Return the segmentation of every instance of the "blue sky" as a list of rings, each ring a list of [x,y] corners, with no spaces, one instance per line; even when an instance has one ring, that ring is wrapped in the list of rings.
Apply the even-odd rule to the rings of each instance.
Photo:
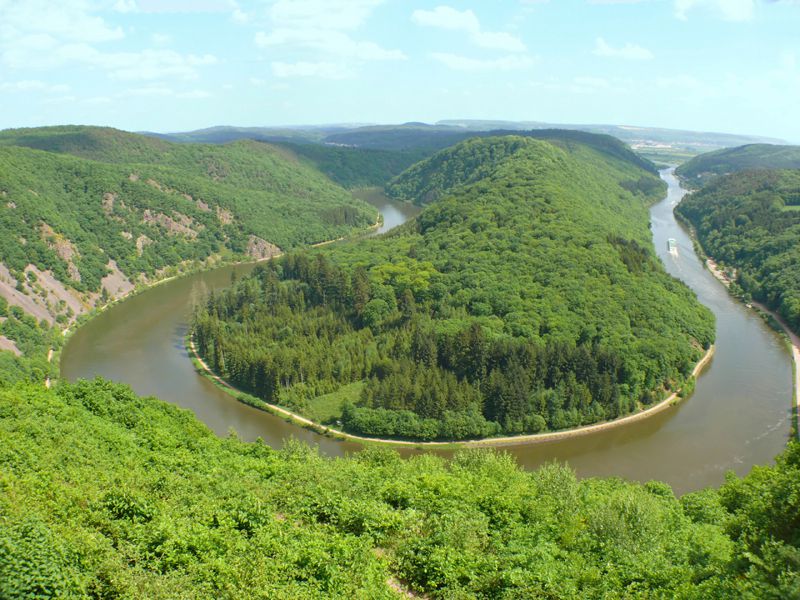
[[[800,0],[486,0],[482,1],[368,0],[0,0],[0,128],[68,123],[108,125],[130,130],[179,131],[221,124],[250,125],[317,124],[339,122],[396,122],[467,118],[642,125],[768,135],[800,143]]]

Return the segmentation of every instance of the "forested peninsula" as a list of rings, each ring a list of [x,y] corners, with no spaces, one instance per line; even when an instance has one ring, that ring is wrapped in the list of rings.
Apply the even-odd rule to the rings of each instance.
[[[517,135],[467,140],[416,165],[389,184],[390,192],[429,205],[417,219],[382,237],[351,242],[308,253],[293,253],[265,265],[197,308],[192,333],[200,353],[217,373],[239,388],[327,424],[340,422],[346,431],[369,436],[424,440],[453,440],[563,429],[623,416],[655,403],[681,387],[714,338],[714,318],[687,287],[668,276],[652,250],[647,207],[664,193],[653,168],[612,138],[587,134],[592,144],[553,134],[547,141]]]

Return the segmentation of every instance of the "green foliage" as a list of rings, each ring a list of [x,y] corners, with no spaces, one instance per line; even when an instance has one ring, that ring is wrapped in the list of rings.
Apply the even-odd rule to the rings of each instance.
[[[800,170],[748,171],[718,178],[699,191],[687,196],[676,209],[679,215],[691,222],[705,251],[719,261],[736,269],[738,273],[735,284],[745,294],[762,302],[779,313],[795,331],[800,331],[800,212],[783,210],[788,206],[800,206]]]
[[[436,201],[455,187],[476,182],[488,177],[507,159],[527,147],[526,139],[515,136],[502,137],[488,145],[481,137],[468,140],[453,148],[439,152],[435,156],[412,167],[400,177],[390,183],[386,189],[388,195],[399,199],[426,204]]]
[[[0,390],[0,596],[11,598],[85,597],[98,598],[395,598],[413,591],[434,598],[629,597],[793,598],[797,594],[800,499],[800,446],[792,444],[774,467],[760,467],[742,481],[732,476],[720,490],[704,490],[678,500],[664,483],[632,484],[615,479],[578,481],[569,469],[553,464],[525,473],[504,453],[476,450],[462,451],[449,462],[427,454],[403,460],[393,451],[369,448],[350,458],[331,460],[294,441],[282,450],[215,436],[188,412],[151,398],[138,398],[128,387],[98,380],[45,389],[39,386]]]
[[[771,144],[749,144],[732,148],[727,148],[699,155],[684,163],[676,169],[676,173],[692,187],[700,187],[705,183],[719,176],[746,170],[763,169],[793,169],[800,168],[800,146],[791,146]]]
[[[361,396],[342,406],[341,420],[349,431],[366,435],[421,439],[458,439],[566,428],[623,416],[679,387],[714,336],[713,319],[686,287],[667,276],[651,249],[647,207],[663,190],[662,183],[642,169],[581,144],[556,144],[512,136],[467,141],[409,169],[393,186],[438,199],[415,220],[382,238],[361,240],[308,254],[293,254],[257,270],[230,289],[214,295],[194,318],[195,341],[210,366],[233,384],[269,402],[281,404],[308,415],[315,415],[314,398],[362,381]]]
[[[303,144],[279,144],[307,160],[316,168],[338,184],[349,189],[356,188],[381,186],[413,164],[427,157],[431,153],[423,150],[399,150],[395,151],[376,149],[368,149],[307,143]]]
[[[14,273],[21,273],[29,263],[52,271],[57,279],[81,291],[97,291],[111,258],[132,281],[183,261],[198,261],[218,252],[244,256],[252,235],[286,249],[338,237],[375,222],[375,211],[281,149],[254,142],[239,142],[225,146],[179,145],[109,129],[65,127],[6,131],[0,135],[0,170],[2,201],[0,214],[0,259]],[[11,144],[25,145],[49,151],[31,150]]]
[[[74,597],[80,589],[77,565],[69,563],[71,557],[66,556],[61,542],[47,525],[37,518],[21,516],[10,520],[4,506],[0,511],[0,583],[0,597],[19,599],[57,598]]]
[[[0,324],[0,334],[13,341],[23,355],[17,356],[7,351],[0,351],[0,388],[8,387],[20,382],[44,382],[46,378],[57,376],[57,366],[48,361],[47,356],[50,349],[59,349],[63,342],[63,336],[58,328],[49,326],[46,321],[38,322],[32,316],[25,313],[17,306],[11,306]]]

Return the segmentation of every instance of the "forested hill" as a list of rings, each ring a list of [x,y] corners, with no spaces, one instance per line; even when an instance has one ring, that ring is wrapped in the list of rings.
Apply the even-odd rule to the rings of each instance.
[[[305,172],[306,178],[311,170],[320,172],[345,188],[382,186],[414,163],[429,156],[434,151],[421,148],[398,150],[363,148],[317,143],[305,140],[264,143],[254,132],[252,140],[245,131],[233,139],[200,143],[178,143],[155,137],[126,132],[111,128],[83,126],[57,126],[49,127],[0,131],[0,145],[22,146],[52,152],[69,154],[101,162],[151,164],[170,166],[224,183],[245,187],[281,189],[290,193],[300,191],[285,188],[293,183],[302,186],[304,179],[287,177],[287,169]],[[319,179],[319,174],[313,173],[310,179]]]
[[[515,135],[497,137],[493,143],[487,144],[480,138],[471,139],[455,147],[446,149],[426,160],[418,163],[390,182],[386,187],[387,194],[395,198],[422,204],[430,203],[458,186],[478,181],[492,174],[500,164],[527,148],[526,138],[544,139],[568,149],[575,144],[585,145],[599,151],[608,161],[612,158],[655,174],[652,164],[636,155],[622,143],[607,136],[571,131],[546,130],[529,133],[522,137]],[[620,183],[629,191],[655,197],[662,191],[663,185],[658,179],[645,173],[639,173]]]
[[[800,333],[800,170],[762,170],[737,173],[717,178],[698,191],[686,197],[677,208],[677,212],[694,226],[703,248],[726,268],[736,272],[734,285],[742,292],[778,311],[796,332]]]
[[[714,177],[745,170],[764,169],[789,169],[800,168],[800,146],[765,144],[749,144],[743,146],[723,149],[699,155],[683,164],[676,169],[676,173],[690,186],[698,188]]]
[[[381,238],[356,241],[312,254],[294,254],[261,269],[226,292],[213,297],[195,320],[195,338],[201,353],[227,379],[267,401],[282,404],[326,422],[342,421],[349,430],[360,434],[425,439],[453,439],[564,428],[619,417],[662,398],[684,382],[714,335],[713,317],[686,287],[667,275],[651,249],[648,206],[664,192],[656,177],[639,167],[578,143],[557,144],[516,136],[467,141],[430,161],[467,168],[481,176],[441,184],[446,193],[414,221]]]
[[[401,173],[413,164],[428,157],[432,152],[424,149],[390,150],[349,147],[310,143],[280,143],[279,147],[284,147],[303,159],[337,183],[347,188],[382,187],[393,178]]]
[[[324,178],[313,165],[301,160],[285,147],[244,139],[222,144],[176,143],[110,128],[82,126],[58,126],[29,129],[8,130],[0,132],[0,144],[27,147],[62,154],[68,154],[104,163],[156,165],[178,169],[185,175],[193,175],[242,189],[252,189],[284,194],[300,199],[312,194],[334,196],[338,193],[339,201],[347,196],[330,185],[325,185]]]
[[[337,238],[372,225],[378,216],[376,211],[285,150],[254,142],[239,142],[224,146],[180,145],[109,129],[68,127],[0,132],[0,333],[0,350],[26,353],[33,348],[46,352],[53,342],[47,329],[56,322],[65,325],[95,306],[128,293],[136,284],[148,282],[208,260],[263,258],[284,250]],[[2,362],[10,359],[0,352]]]

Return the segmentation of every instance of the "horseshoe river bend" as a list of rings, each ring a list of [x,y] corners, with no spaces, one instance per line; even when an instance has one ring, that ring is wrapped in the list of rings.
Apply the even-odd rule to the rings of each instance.
[[[783,448],[790,433],[792,394],[792,359],[782,339],[755,313],[731,297],[695,254],[690,236],[674,218],[673,209],[686,192],[669,169],[661,172],[669,187],[667,196],[650,209],[654,247],[669,273],[685,282],[717,316],[716,352],[710,364],[699,377],[691,398],[651,417],[587,435],[534,444],[503,445],[526,470],[554,460],[568,463],[581,477],[616,476],[642,481],[654,479],[669,482],[678,494],[722,482],[728,469],[743,476],[753,465],[769,463]],[[200,285],[210,289],[228,286],[233,271],[240,276],[253,268],[253,263],[214,269],[165,282],[111,307],[78,329],[68,342],[61,355],[61,375],[70,380],[100,376],[129,384],[140,394],[152,395],[191,410],[216,433],[224,435],[233,428],[242,439],[260,439],[277,448],[290,436],[318,446],[321,453],[335,457],[361,449],[360,443],[327,438],[241,403],[196,372],[184,344],[193,293]],[[417,209],[374,195],[367,199],[384,214],[383,230],[398,225],[417,214]],[[677,240],[678,254],[667,252],[667,239]],[[449,456],[453,450],[431,449],[423,450]],[[405,454],[424,451],[407,448],[398,450]]]

